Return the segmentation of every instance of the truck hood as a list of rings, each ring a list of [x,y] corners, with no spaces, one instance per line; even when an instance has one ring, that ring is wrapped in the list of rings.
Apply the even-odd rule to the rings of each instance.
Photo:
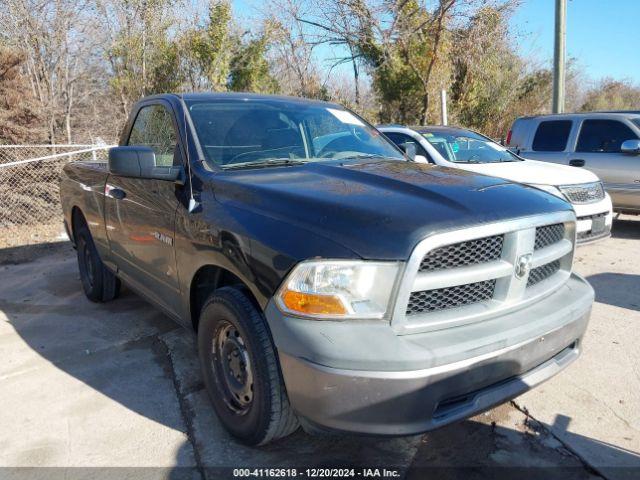
[[[554,196],[538,190],[467,171],[401,161],[346,162],[311,163],[298,166],[273,167],[238,171],[228,171],[215,175],[215,196],[219,202],[236,208],[247,209],[264,216],[306,229],[340,244],[366,259],[405,260],[419,241],[432,233],[525,216],[569,210],[572,206]]]
[[[562,165],[532,160],[526,160],[524,161],[496,163],[474,164],[453,164],[457,167],[465,170],[501,178],[518,183],[552,185],[552,186],[567,185],[589,183],[598,181],[598,177],[593,173],[587,170],[566,165]]]

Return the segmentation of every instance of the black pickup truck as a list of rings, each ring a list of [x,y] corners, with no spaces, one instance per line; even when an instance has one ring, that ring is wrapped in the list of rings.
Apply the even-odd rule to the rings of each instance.
[[[241,94],[168,94],[144,98],[133,110],[118,146],[109,151],[109,163],[76,162],[65,166],[61,182],[61,196],[66,228],[77,251],[82,286],[89,300],[103,302],[117,298],[121,281],[176,320],[196,332],[203,378],[218,416],[230,432],[249,444],[262,444],[292,433],[299,425],[311,432],[352,432],[382,435],[402,435],[423,432],[478,413],[515,396],[551,377],[578,357],[594,297],[592,288],[572,270],[576,232],[575,216],[569,204],[543,191],[464,171],[413,163],[378,131],[355,114],[336,104],[290,98]]]

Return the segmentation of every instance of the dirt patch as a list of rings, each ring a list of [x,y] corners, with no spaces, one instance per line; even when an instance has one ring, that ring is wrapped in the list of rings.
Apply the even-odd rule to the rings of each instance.
[[[68,239],[62,221],[56,217],[55,222],[32,225],[16,226],[7,227],[0,229],[0,249],[19,246],[53,242],[58,242]]]

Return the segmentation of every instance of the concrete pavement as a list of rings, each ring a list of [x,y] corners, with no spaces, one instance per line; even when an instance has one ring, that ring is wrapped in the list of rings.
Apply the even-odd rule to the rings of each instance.
[[[177,326],[128,290],[115,301],[101,306],[88,302],[81,292],[74,253],[68,244],[36,246],[0,251],[0,453],[0,467],[72,467],[72,470],[0,470],[0,476],[66,475],[74,477],[82,471],[88,479],[114,473],[96,467],[129,467],[118,471],[118,478],[214,478],[232,471],[219,468],[301,465],[316,466],[391,466],[412,478],[422,478],[426,472],[437,478],[486,478],[500,472],[510,477],[524,467],[536,467],[542,478],[629,478],[640,473],[640,328],[640,219],[629,218],[616,224],[615,238],[577,250],[576,270],[591,280],[598,294],[582,357],[568,371],[528,394],[480,416],[423,436],[389,439],[346,437],[311,437],[300,431],[278,443],[257,449],[241,446],[224,432],[212,411],[199,374],[193,335]]]

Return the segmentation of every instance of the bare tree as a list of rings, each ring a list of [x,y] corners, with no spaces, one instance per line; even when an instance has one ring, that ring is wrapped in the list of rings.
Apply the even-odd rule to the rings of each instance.
[[[320,43],[315,36],[310,35],[301,19],[306,13],[307,3],[301,0],[268,0],[263,6],[263,13],[272,37],[271,59],[275,77],[278,82],[283,93],[308,97],[323,97],[323,92],[318,65],[314,58],[314,50]]]
[[[86,76],[89,64],[95,59],[91,53],[93,47],[92,32],[94,13],[90,0],[7,0],[0,9],[0,17],[7,30],[5,34],[7,43],[25,54],[26,58],[25,66],[34,96],[37,98],[47,123],[48,138],[51,143],[55,143],[59,132],[63,132],[67,142],[72,141],[72,117],[81,85]]]

